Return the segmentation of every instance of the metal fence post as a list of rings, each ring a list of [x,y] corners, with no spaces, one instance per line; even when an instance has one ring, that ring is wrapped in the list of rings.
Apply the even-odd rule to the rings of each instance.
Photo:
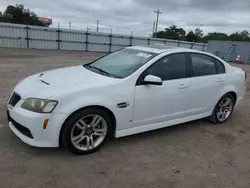
[[[164,40],[164,44],[166,45],[167,44],[167,40]]]
[[[180,47],[180,41],[178,41],[178,47]]]
[[[205,51],[205,44],[203,44],[203,51]]]
[[[112,32],[109,36],[109,53],[111,53],[112,49]]]
[[[129,36],[130,40],[130,42],[129,46],[132,46],[132,38],[133,40],[132,34],[130,38]]]
[[[150,45],[150,38],[146,39],[148,40],[148,45]]]
[[[58,46],[58,50],[60,50],[60,41],[61,43],[60,36],[60,32],[62,32],[62,31],[58,29],[57,31],[56,29],[57,35],[57,41],[56,39]]]
[[[190,49],[193,49],[193,47],[195,43],[196,42],[193,42],[190,47]]]
[[[29,39],[30,41],[29,34],[29,29],[30,29],[27,24],[26,27],[23,29],[26,29],[26,39],[25,37],[27,44],[27,48],[29,48]]]
[[[88,29],[86,33],[85,32],[86,38],[86,43],[85,41],[86,47],[86,52],[88,52],[88,45],[89,41],[88,43],[88,37],[90,34],[88,31]]]

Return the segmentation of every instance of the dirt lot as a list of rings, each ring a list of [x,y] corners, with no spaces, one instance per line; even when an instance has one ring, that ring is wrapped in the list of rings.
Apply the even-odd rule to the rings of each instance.
[[[93,53],[54,51],[26,50],[0,49],[0,165],[0,188],[47,188],[52,187],[69,188],[91,188],[96,187],[100,188],[125,187],[192,188],[250,188],[250,127],[249,123],[250,117],[250,90],[247,91],[244,103],[237,108],[229,121],[222,125],[216,126],[204,120],[197,121],[159,130],[128,137],[109,141],[99,152],[86,156],[75,156],[63,148],[53,149],[32,148],[21,142],[8,128],[5,113],[5,107],[7,98],[12,89],[19,80],[29,75],[45,70],[72,65],[83,64],[103,54]],[[250,66],[244,65],[243,68],[250,74]]]

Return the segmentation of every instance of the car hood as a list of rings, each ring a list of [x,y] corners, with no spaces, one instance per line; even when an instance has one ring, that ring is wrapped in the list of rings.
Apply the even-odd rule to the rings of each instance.
[[[82,66],[73,66],[75,67],[70,67],[52,70],[44,72],[38,75],[39,79],[44,82],[45,82],[50,85],[57,85],[71,83],[84,82],[88,82],[90,81],[89,78],[91,78],[91,83],[92,82],[96,82],[98,80],[103,79],[104,76],[98,74],[88,70]]]
[[[14,91],[20,95],[23,99],[31,97],[44,98],[50,98],[57,95],[60,95],[76,91],[76,90],[91,89],[98,87],[103,87],[103,86],[112,84],[120,80],[118,79],[109,77],[98,74],[87,69],[82,66],[73,66],[75,67],[70,67],[52,70],[43,72],[29,77],[23,80],[15,87]]]

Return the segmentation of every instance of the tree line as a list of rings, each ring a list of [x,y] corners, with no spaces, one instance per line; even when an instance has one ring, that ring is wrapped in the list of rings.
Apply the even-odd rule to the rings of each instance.
[[[39,19],[37,15],[33,12],[28,9],[25,9],[23,5],[19,4],[20,5],[13,6],[11,5],[7,6],[7,7],[3,13],[0,10],[0,22],[14,23],[19,24],[24,24],[40,26],[45,26]]]
[[[168,28],[166,28],[162,31],[160,31],[156,33],[154,33],[153,37],[158,38],[169,39],[176,40],[180,40],[192,42],[197,42],[206,43],[210,40],[217,40],[240,41],[249,41],[250,43],[250,35],[248,31],[246,30],[245,30],[238,32],[233,33],[228,35],[229,34],[218,32],[212,32],[205,35],[204,34],[203,30],[199,28],[197,28],[193,31],[191,31],[187,33],[183,28],[179,28],[175,25],[173,25]]]

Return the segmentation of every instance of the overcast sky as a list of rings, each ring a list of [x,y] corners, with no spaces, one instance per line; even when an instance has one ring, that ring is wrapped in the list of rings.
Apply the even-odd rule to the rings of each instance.
[[[72,24],[72,29],[84,29],[88,26],[92,31],[96,30],[96,19],[101,20],[100,25],[100,31],[107,32],[112,28],[114,33],[130,34],[132,30],[134,35],[148,36],[152,31],[152,27],[153,23],[156,19],[156,14],[152,11],[160,9],[162,13],[160,16],[158,30],[161,30],[169,26],[174,24],[187,30],[190,30],[199,27],[204,30],[205,33],[214,31],[219,32],[224,32],[229,33],[245,29],[250,30],[250,0],[0,0],[0,10],[3,11],[7,5],[23,4],[27,8],[35,12],[38,16],[51,18],[53,19],[53,23],[52,27],[57,27],[59,21],[60,23],[60,27],[67,28],[70,21]]]

